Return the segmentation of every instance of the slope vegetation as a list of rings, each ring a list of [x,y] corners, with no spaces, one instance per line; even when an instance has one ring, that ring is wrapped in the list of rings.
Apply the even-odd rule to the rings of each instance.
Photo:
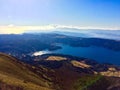
[[[51,83],[42,78],[33,72],[28,69],[30,68],[27,68],[27,64],[22,63],[17,60],[14,58],[10,56],[6,55],[2,53],[0,53],[0,90],[52,90],[50,85],[51,85]]]

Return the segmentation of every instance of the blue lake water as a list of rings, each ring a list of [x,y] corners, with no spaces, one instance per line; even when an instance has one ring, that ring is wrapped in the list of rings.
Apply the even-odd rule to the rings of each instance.
[[[93,46],[89,47],[72,47],[68,45],[61,45],[62,47],[63,48],[58,50],[52,51],[47,51],[49,52],[46,51],[47,52],[42,54],[53,53],[55,53],[69,55],[81,57],[87,58],[98,61],[98,62],[105,63],[110,63],[118,65],[120,65],[120,51],[115,51],[108,49],[100,47]],[[43,52],[45,51],[39,51],[41,52],[39,53]]]

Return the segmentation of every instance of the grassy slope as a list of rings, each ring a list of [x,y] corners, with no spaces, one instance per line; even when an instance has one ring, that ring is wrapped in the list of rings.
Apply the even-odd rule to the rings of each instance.
[[[38,72],[39,70],[41,75],[42,74],[43,76],[47,74],[47,80],[49,76],[51,80],[51,78],[52,77],[53,78],[52,83],[51,83],[46,80],[42,77],[42,79],[39,75],[38,77],[38,73],[36,74],[29,70],[30,68],[28,69],[26,64],[19,62],[14,58],[7,55],[3,54],[0,53],[0,90],[53,90],[49,88],[52,86],[49,86],[53,83],[59,86],[56,86],[56,90],[107,90],[108,87],[111,86],[111,88],[115,88],[118,87],[118,89],[120,85],[117,84],[120,82],[120,78],[118,81],[118,78],[109,78],[107,79],[103,76],[99,75],[95,75],[84,73],[80,72],[82,73],[77,72],[76,69],[71,67],[71,64],[68,64],[68,63],[59,68],[54,70],[54,72],[47,72],[49,73],[43,72],[47,70],[45,70],[42,72],[41,72],[38,67]],[[115,89],[111,89],[109,90],[113,90]]]
[[[16,61],[18,60],[14,60],[16,59],[7,55],[3,54],[0,53],[0,81],[1,83],[5,83],[5,84],[14,86],[19,87],[20,87],[24,90],[52,90],[46,87],[49,87],[48,81],[47,83],[46,81],[35,74],[27,68],[24,66],[26,65],[18,62]]]
[[[102,76],[98,75],[84,75],[86,76],[83,76],[80,78],[78,80],[75,84],[74,87],[75,90],[88,90],[88,88],[95,84],[96,82],[97,84],[97,80],[98,82],[101,78],[102,80]]]

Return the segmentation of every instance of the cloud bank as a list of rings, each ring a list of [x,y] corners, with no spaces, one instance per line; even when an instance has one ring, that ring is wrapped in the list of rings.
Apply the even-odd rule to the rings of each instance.
[[[50,25],[36,26],[18,26],[11,24],[7,26],[0,26],[0,34],[21,34],[28,31],[53,31],[59,29],[59,30],[62,29],[60,30],[70,29],[71,31],[71,28],[73,32],[74,29],[79,30],[90,30],[88,29],[93,30],[120,30],[120,28],[112,28],[98,27],[89,27],[91,26],[85,27],[76,26],[68,25],[70,26],[66,25],[53,25],[55,24]]]

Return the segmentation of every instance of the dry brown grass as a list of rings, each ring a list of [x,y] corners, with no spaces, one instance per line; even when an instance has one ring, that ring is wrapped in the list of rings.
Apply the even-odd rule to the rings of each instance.
[[[52,61],[59,61],[66,60],[68,59],[63,57],[57,56],[50,56],[45,60]]]
[[[16,62],[15,58],[9,56],[4,54],[0,53],[0,79],[2,82],[7,84],[10,85],[22,87],[25,90],[53,90],[51,89],[50,89],[49,84],[51,83],[49,83],[45,80],[42,78],[41,78],[36,74],[31,71],[26,67],[23,64]]]
[[[110,76],[116,77],[120,77],[120,71],[118,71],[114,68],[109,68],[108,71],[104,71],[99,73],[104,76],[107,76],[112,77]]]
[[[90,68],[91,66],[81,62],[73,60],[73,61],[70,62],[74,65],[72,66],[83,68]]]

